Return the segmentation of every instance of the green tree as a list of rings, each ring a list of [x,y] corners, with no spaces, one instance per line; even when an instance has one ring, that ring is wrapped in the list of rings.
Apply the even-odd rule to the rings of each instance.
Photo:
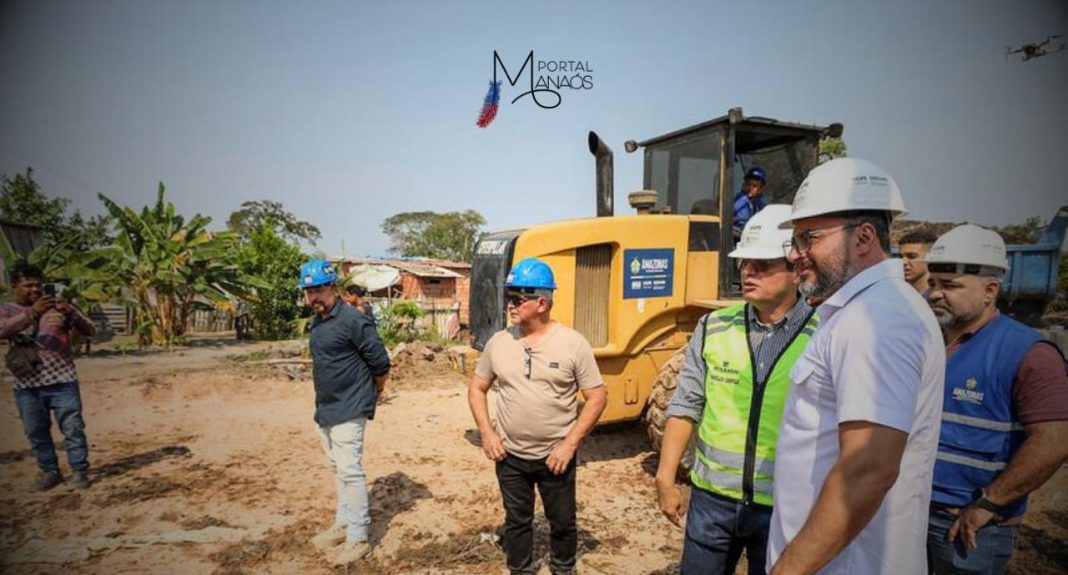
[[[470,209],[461,212],[455,211],[441,214],[431,211],[405,212],[393,215],[385,220],[382,225],[382,231],[392,239],[391,252],[407,257],[424,257],[469,262],[473,259],[474,246],[482,234],[481,228],[487,222],[479,212]]]
[[[42,226],[45,244],[53,248],[61,246],[74,250],[84,250],[107,244],[109,223],[106,217],[100,216],[85,218],[77,210],[70,216],[65,215],[71,201],[65,198],[50,198],[44,195],[39,185],[33,178],[33,168],[27,168],[25,174],[17,174],[12,178],[5,175],[0,177],[0,218],[17,222]]]
[[[819,142],[819,149],[818,153],[820,162],[822,162],[837,158],[846,157],[848,154],[848,149],[846,144],[843,139],[838,138],[824,137]]]
[[[321,232],[315,225],[299,219],[293,214],[285,209],[281,203],[267,200],[243,202],[240,209],[231,214],[228,221],[228,228],[240,234],[248,239],[265,225],[269,225],[280,237],[296,242],[303,239],[313,245],[321,238]]]
[[[211,232],[206,228],[212,219],[198,214],[187,220],[176,212],[175,205],[164,200],[165,188],[160,182],[155,206],[143,208],[139,214],[129,207],[123,207],[101,194],[100,198],[115,222],[116,237],[114,244],[86,255],[93,267],[103,272],[107,279],[96,284],[110,296],[119,298],[134,308],[136,329],[140,345],[180,343],[184,340],[192,310],[231,302],[231,296],[256,301],[254,290],[271,287],[258,278],[242,272],[237,265],[239,238],[235,232]]]
[[[1032,216],[1026,220],[1021,224],[1010,224],[1000,227],[994,228],[1002,237],[1006,244],[1034,244],[1038,239],[1040,231],[1045,225],[1039,216]]]
[[[257,290],[257,301],[250,304],[250,314],[253,319],[253,330],[258,338],[273,340],[294,336],[295,322],[301,315],[303,307],[300,303],[302,295],[297,285],[298,271],[305,258],[298,247],[280,236],[272,222],[266,221],[248,237],[237,254],[237,261],[242,273],[260,278],[268,286]]]
[[[378,330],[386,346],[392,347],[399,343],[416,341],[421,336],[417,321],[425,315],[425,311],[416,302],[408,301],[397,301],[381,310],[378,320]]]

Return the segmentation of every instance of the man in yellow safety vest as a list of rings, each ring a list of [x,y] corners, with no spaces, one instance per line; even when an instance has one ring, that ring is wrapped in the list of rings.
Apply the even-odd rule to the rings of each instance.
[[[683,510],[679,490],[675,483],[677,467],[696,429],[694,460],[690,476],[694,486],[690,499],[681,566],[682,575],[701,573],[732,575],[742,552],[746,551],[750,575],[765,574],[765,553],[772,510],[772,486],[776,443],[785,401],[790,385],[789,372],[817,326],[812,308],[798,297],[799,276],[785,258],[792,233],[778,227],[792,212],[789,205],[769,205],[747,222],[739,244],[728,256],[737,260],[746,303],[709,313],[699,322],[688,346],[675,395],[667,408],[667,422],[656,479],[660,509],[673,524],[681,525]]]

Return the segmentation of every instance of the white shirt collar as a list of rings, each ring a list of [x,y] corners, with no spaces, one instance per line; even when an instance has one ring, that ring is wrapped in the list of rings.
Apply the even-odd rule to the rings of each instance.
[[[874,284],[884,280],[897,278],[904,281],[904,272],[899,260],[888,258],[888,259],[869,267],[856,275],[848,281],[817,308],[821,321],[826,321],[837,311],[849,303],[854,297],[867,288]]]

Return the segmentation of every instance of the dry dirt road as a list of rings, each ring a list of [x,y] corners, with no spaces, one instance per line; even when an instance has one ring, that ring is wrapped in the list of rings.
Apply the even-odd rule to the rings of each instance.
[[[335,493],[312,421],[313,393],[305,371],[291,365],[269,365],[259,360],[293,355],[301,343],[247,344],[209,341],[176,351],[125,355],[102,353],[78,360],[95,483],[88,491],[72,491],[64,486],[40,495],[27,490],[37,473],[9,390],[0,394],[0,573],[188,574],[287,573],[446,574],[502,572],[503,554],[491,541],[503,517],[491,464],[483,457],[466,405],[465,380],[448,370],[444,356],[424,349],[400,356],[389,398],[368,427],[365,460],[371,490],[372,540],[376,547],[370,559],[334,570],[307,541],[331,520]],[[638,425],[597,431],[583,447],[579,475],[580,572],[616,574],[674,573],[683,535],[656,512],[652,475],[656,462]],[[1018,575],[1068,573],[1068,470],[1064,470],[1035,497],[1009,572]],[[547,525],[540,519],[536,525],[539,554],[547,554]]]

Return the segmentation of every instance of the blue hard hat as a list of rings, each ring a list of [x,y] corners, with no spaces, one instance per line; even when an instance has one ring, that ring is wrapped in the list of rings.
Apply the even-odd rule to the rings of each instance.
[[[535,258],[525,258],[516,264],[508,275],[505,283],[506,287],[545,289],[552,290],[556,288],[552,269],[545,263]]]
[[[305,289],[335,283],[338,277],[335,266],[331,263],[320,259],[315,259],[305,263],[301,267],[298,288]]]
[[[766,183],[766,173],[762,168],[758,167],[753,167],[748,170],[745,175],[743,179],[757,179],[762,183]]]

